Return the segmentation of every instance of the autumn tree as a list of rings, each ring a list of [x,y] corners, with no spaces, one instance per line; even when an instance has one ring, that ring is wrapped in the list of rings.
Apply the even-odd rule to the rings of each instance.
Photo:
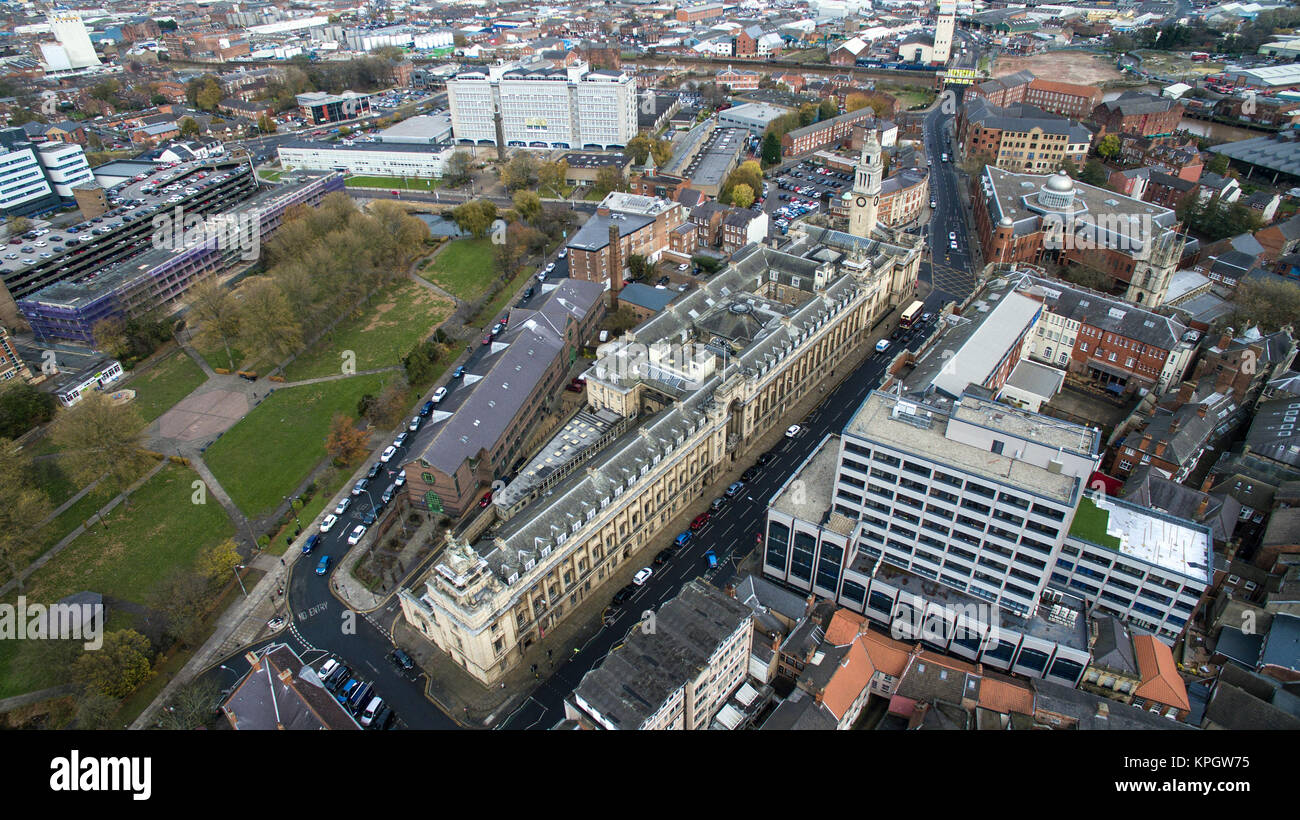
[[[1265,332],[1271,332],[1289,324],[1294,326],[1300,316],[1300,285],[1277,278],[1261,279],[1245,278],[1238,283],[1235,297],[1236,307],[1234,319],[1241,325],[1256,325]]]
[[[11,578],[16,580],[19,593],[23,588],[18,561],[28,558],[43,540],[39,525],[53,509],[45,492],[35,486],[32,480],[32,461],[11,440],[0,438],[0,558],[8,569]]]
[[[217,282],[215,277],[208,277],[190,288],[188,295],[189,316],[198,326],[195,335],[201,346],[210,347],[220,344],[226,352],[229,369],[234,370],[235,366],[231,344],[239,337],[241,328],[241,308],[230,289]]]
[[[819,121],[833,118],[839,114],[839,106],[836,100],[831,97],[823,99],[820,103],[818,109],[818,115]]]
[[[129,695],[152,675],[151,659],[153,652],[146,637],[135,630],[118,630],[104,635],[100,650],[84,652],[72,666],[74,678],[86,692],[96,692],[113,698],[123,698]]]
[[[502,169],[501,174],[501,180],[507,191],[512,192],[522,189],[536,187],[538,180],[539,163],[528,151],[518,151]]]
[[[253,351],[255,355],[269,356],[276,361],[301,348],[303,343],[301,325],[282,290],[273,278],[264,275],[247,278],[235,291],[239,303],[240,343],[246,352]]]
[[[203,629],[202,619],[204,608],[212,591],[212,580],[195,570],[182,567],[172,567],[168,572],[147,594],[145,603],[162,620],[162,632],[168,638],[188,646],[201,642]]]
[[[567,160],[561,159],[554,162],[543,163],[538,170],[538,182],[539,190],[556,195],[561,193],[567,179],[569,168]]]
[[[1098,141],[1096,148],[1096,152],[1098,156],[1105,160],[1110,160],[1119,154],[1120,148],[1120,141],[1117,135],[1113,134],[1107,134]]]
[[[200,128],[196,120],[192,117],[187,116],[182,118],[179,124],[179,130],[182,137],[191,137],[199,134]]]
[[[142,471],[150,458],[139,449],[137,438],[144,423],[133,405],[115,403],[103,392],[93,391],[88,393],[73,407],[61,414],[52,425],[51,438],[60,451],[60,464],[78,488],[86,486],[103,476],[102,488],[116,493],[125,490]]]
[[[221,696],[221,692],[217,684],[209,677],[202,677],[194,680],[178,689],[167,702],[160,714],[160,722],[163,729],[185,731],[199,729],[208,724],[216,716],[216,706]]]
[[[455,151],[448,160],[443,178],[446,184],[454,188],[462,186],[470,182],[473,162],[471,155],[465,151]]]
[[[7,384],[0,385],[0,438],[15,439],[39,424],[43,424],[54,418],[58,403],[53,394],[42,391],[19,379],[13,379]]]
[[[527,190],[520,190],[515,193],[512,200],[515,210],[521,219],[531,221],[542,213],[542,205],[540,197],[535,191]]]
[[[334,415],[325,444],[326,450],[336,465],[343,466],[353,463],[361,458],[369,452],[368,435],[362,430],[357,428],[353,419],[343,414],[339,413]]]
[[[476,238],[482,238],[486,236],[497,216],[497,206],[489,200],[473,200],[453,208],[451,216],[461,230],[469,232]]]
[[[730,198],[731,204],[741,208],[749,208],[752,204],[754,200],[754,190],[747,184],[741,183],[736,185],[731,189]]]
[[[210,546],[201,551],[195,563],[195,571],[200,577],[212,582],[222,582],[241,561],[236,544],[233,539],[228,538],[220,542]]]
[[[615,167],[606,166],[598,170],[594,186],[595,192],[602,198],[612,192],[619,191],[626,191],[628,187],[627,180],[621,171]]]

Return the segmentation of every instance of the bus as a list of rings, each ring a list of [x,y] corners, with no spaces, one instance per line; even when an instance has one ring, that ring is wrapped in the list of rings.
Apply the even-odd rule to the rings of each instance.
[[[902,315],[899,326],[904,328],[908,328],[912,326],[922,314],[924,306],[921,301],[913,301],[905,310]]]

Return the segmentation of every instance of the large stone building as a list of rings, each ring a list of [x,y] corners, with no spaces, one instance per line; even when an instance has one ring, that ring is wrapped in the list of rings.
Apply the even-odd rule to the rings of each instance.
[[[998,263],[1054,261],[1081,265],[1105,273],[1126,300],[1149,308],[1161,305],[1186,243],[1175,211],[1073,180],[1063,171],[1053,174],[1017,173],[986,165],[983,175],[972,181],[975,223],[985,260]]]
[[[870,239],[798,225],[782,251],[749,244],[720,272],[618,340],[600,346],[595,364],[586,372],[588,405],[579,427],[564,430],[542,450],[561,453],[564,464],[528,464],[492,501],[505,520],[494,534],[473,544],[451,540],[430,571],[399,596],[406,619],[479,682],[492,686],[523,659],[525,651],[592,595],[604,596],[603,583],[658,544],[657,534],[723,475],[730,464],[766,433],[783,423],[785,410],[817,390],[821,378],[843,372],[868,340],[871,328],[888,310],[913,296],[921,254],[919,238],[877,230]]]
[[[1084,163],[1092,140],[1092,133],[1085,127],[1066,118],[1045,112],[1027,104],[1013,103],[1003,107],[994,106],[980,97],[964,106],[957,125],[958,145],[963,159],[978,158],[1003,169],[1031,172],[1056,171],[1068,161],[1080,168]]]

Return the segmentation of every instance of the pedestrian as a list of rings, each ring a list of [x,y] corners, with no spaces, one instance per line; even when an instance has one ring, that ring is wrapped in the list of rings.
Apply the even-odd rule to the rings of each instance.
[[[280,562],[283,567],[285,565],[285,561],[284,558],[282,558],[281,557]]]

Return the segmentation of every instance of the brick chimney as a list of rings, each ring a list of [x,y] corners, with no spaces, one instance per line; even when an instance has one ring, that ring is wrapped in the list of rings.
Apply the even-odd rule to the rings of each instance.
[[[623,263],[619,238],[619,231],[617,223],[611,222],[609,229],[609,266],[610,286],[609,309],[610,313],[616,312],[619,306],[618,295],[623,285],[623,277],[622,273]]]
[[[1210,500],[1210,496],[1207,494],[1203,494],[1194,514],[1194,519],[1199,520],[1205,513],[1208,507]],[[1207,484],[1209,480],[1207,477]]]
[[[1184,381],[1180,385],[1177,397],[1177,404],[1182,405],[1190,402],[1195,389],[1195,384],[1188,381]]]
[[[1147,451],[1151,444],[1152,438],[1151,434],[1144,434],[1142,438],[1138,449],[1143,452]]]
[[[1204,404],[1199,404],[1196,409],[1196,413],[1198,417],[1204,419],[1207,415],[1207,406]]]
[[[1214,475],[1211,473],[1205,477],[1200,488],[1202,492],[1208,492],[1214,484]]]
[[[1232,343],[1233,338],[1232,336],[1233,328],[1227,328],[1221,334],[1218,341],[1217,346],[1221,350],[1226,351]]]
[[[1158,457],[1162,456],[1167,446],[1166,442],[1161,441],[1156,443],[1154,453],[1154,455]]]

